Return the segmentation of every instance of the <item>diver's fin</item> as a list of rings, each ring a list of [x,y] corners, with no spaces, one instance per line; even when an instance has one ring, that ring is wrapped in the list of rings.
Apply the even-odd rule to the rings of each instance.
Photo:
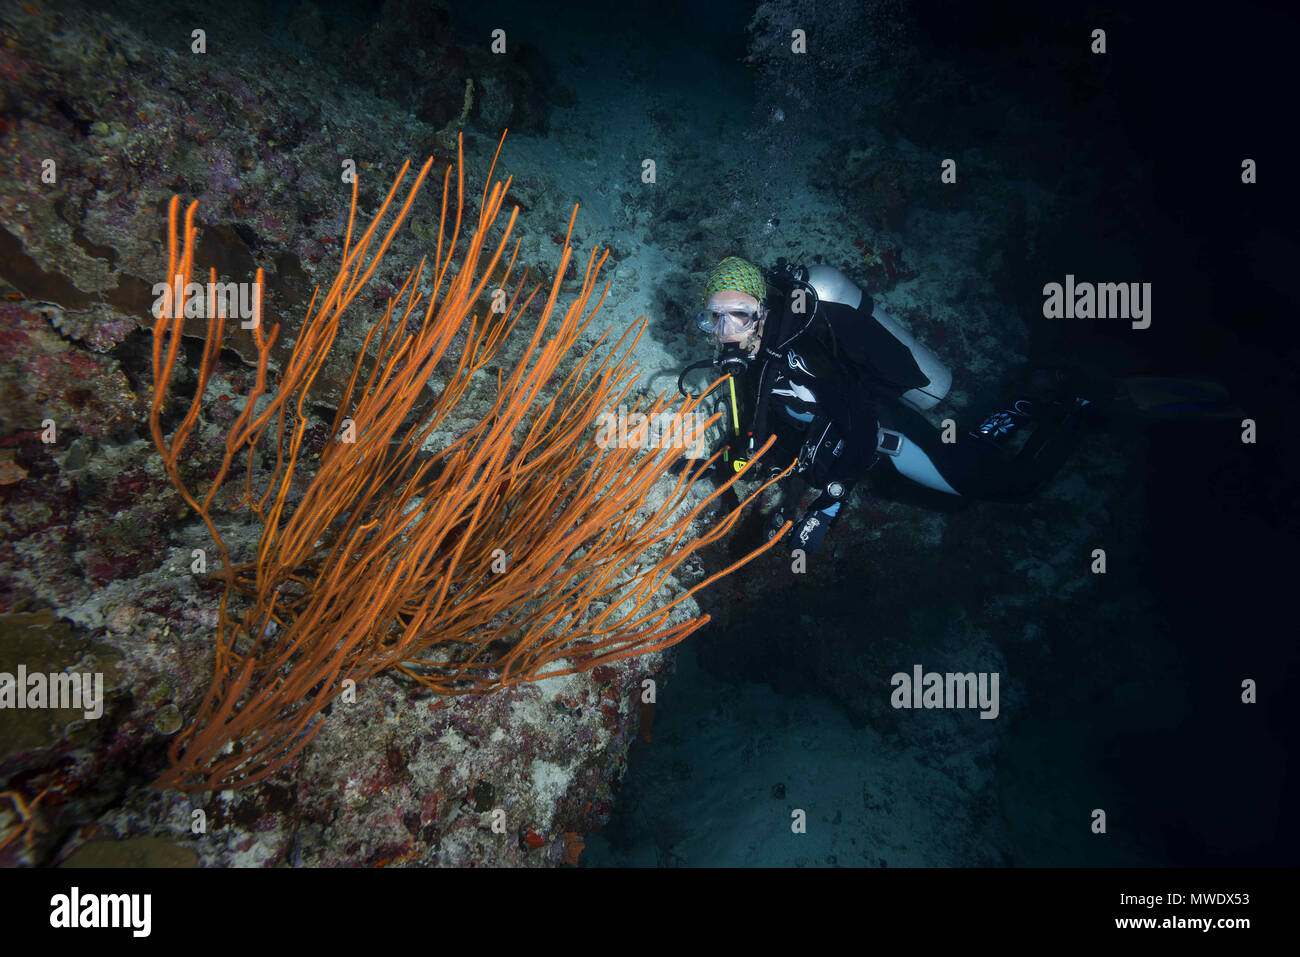
[[[1231,402],[1227,389],[1216,381],[1196,378],[1142,376],[1117,379],[1117,395],[1114,408],[1149,420],[1224,419],[1239,417],[1242,413]]]

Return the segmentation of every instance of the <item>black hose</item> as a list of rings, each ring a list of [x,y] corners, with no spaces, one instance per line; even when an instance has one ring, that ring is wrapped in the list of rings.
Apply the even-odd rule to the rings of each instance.
[[[686,391],[684,383],[685,377],[691,372],[697,369],[714,365],[713,359],[705,359],[689,365],[683,369],[679,376],[677,385],[679,393],[685,398],[689,400],[697,398]]]

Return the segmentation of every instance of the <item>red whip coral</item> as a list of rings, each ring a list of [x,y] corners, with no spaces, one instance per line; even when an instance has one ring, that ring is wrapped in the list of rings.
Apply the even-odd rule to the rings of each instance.
[[[187,488],[178,468],[219,353],[225,320],[213,305],[194,398],[170,439],[160,421],[178,351],[195,246],[194,204],[178,227],[178,200],[171,202],[168,277],[175,293],[154,328],[152,432],[173,483],[205,521],[223,556],[214,680],[191,725],[172,743],[170,768],[157,783],[191,790],[236,787],[261,779],[292,759],[320,729],[319,712],[346,684],[394,668],[437,694],[483,693],[516,683],[567,674],[671,646],[708,621],[672,613],[690,595],[748,561],[772,542],[668,601],[654,602],[669,575],[696,549],[722,537],[740,517],[737,509],[693,540],[690,525],[735,479],[694,505],[689,494],[701,470],[685,470],[661,506],[647,505],[647,494],[685,449],[599,448],[599,416],[625,402],[635,378],[630,357],[645,321],[626,331],[602,361],[595,356],[606,336],[566,373],[560,364],[601,304],[587,312],[605,256],[589,255],[578,294],[557,326],[550,321],[571,256],[572,217],[557,271],[534,331],[511,373],[495,372],[495,397],[477,423],[430,456],[423,447],[487,371],[539,290],[524,293],[527,275],[506,295],[519,244],[499,271],[518,208],[490,256],[484,247],[510,181],[484,189],[476,227],[462,244],[463,172],[457,163],[456,221],[447,235],[451,167],[446,171],[430,297],[418,293],[425,263],[415,269],[370,330],[335,416],[332,434],[352,439],[328,443],[300,501],[289,496],[309,427],[303,405],[336,335],[340,319],[371,278],[429,171],[432,160],[425,163],[386,233],[379,229],[410,167],[404,166],[368,228],[355,237],[356,183],[338,275],[324,296],[315,295],[277,389],[268,394],[267,356],[280,328],[263,329],[259,291],[254,332],[260,359],[255,383],[228,432],[220,471],[201,500]],[[243,502],[263,525],[255,557],[234,563],[212,519],[213,498],[241,455],[246,456]],[[431,408],[416,410],[417,399],[468,319],[466,343]],[[252,450],[261,447],[276,464],[264,489],[255,489]],[[696,404],[659,397],[644,414],[695,414]],[[474,312],[485,295],[499,290],[504,312]]]

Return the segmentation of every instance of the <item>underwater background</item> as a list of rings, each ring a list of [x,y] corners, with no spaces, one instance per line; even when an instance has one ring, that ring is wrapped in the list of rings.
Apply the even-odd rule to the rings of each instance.
[[[0,9],[0,278],[5,349],[0,359],[0,671],[81,665],[114,675],[104,720],[0,712],[0,788],[35,804],[38,827],[0,816],[6,865],[139,862],[211,865],[947,866],[1260,865],[1296,864],[1295,677],[1297,316],[1292,25],[1280,6],[1237,4],[1207,20],[1178,5],[909,2],[389,3],[23,3]],[[680,369],[711,354],[693,321],[706,272],[723,256],[837,265],[953,370],[953,390],[928,419],[973,412],[1025,363],[1077,362],[1107,377],[1190,376],[1223,384],[1232,414],[1106,420],[1031,504],[955,503],[874,468],[804,575],[771,552],[697,595],[710,623],[672,649],[583,674],[437,704],[389,675],[373,679],[359,708],[332,710],[299,764],[249,789],[196,798],[151,788],[174,736],[207,687],[214,593],[183,570],[207,532],[166,483],[149,435],[149,287],[164,271],[163,210],[172,193],[199,200],[206,260],[232,279],[267,267],[270,304],[287,323],[334,274],[347,204],[337,165],[351,156],[381,195],[403,158],[451,157],[463,132],[468,196],[477,195],[504,128],[498,174],[513,175],[524,264],[553,271],[574,202],[576,248],[609,247],[608,292],[592,334],[649,319],[635,355],[646,393],[675,392]],[[1000,673],[1000,715],[891,707],[891,675],[925,671]],[[1151,327],[1116,319],[1044,319],[1043,285],[1078,280],[1153,284]],[[374,309],[437,239],[437,212],[424,198],[369,298]],[[704,553],[676,588],[723,568],[755,546],[756,518]],[[240,396],[252,379],[249,347],[236,338],[220,356],[221,387]],[[76,423],[53,453],[37,437],[47,416]],[[214,831],[196,838],[189,815],[202,802]],[[54,187],[40,179],[41,160],[54,155],[63,173]],[[790,30],[806,29],[809,54],[790,56]],[[217,402],[204,420],[214,431],[234,416]],[[500,806],[511,821],[505,840],[490,825]],[[638,700],[647,675],[658,685],[653,706]],[[1258,682],[1258,703],[1242,703],[1244,680]],[[205,30],[208,52],[191,52],[192,30]],[[1245,158],[1258,163],[1258,183],[1242,183]],[[807,833],[791,833],[794,810],[807,812]],[[957,183],[939,179],[947,158],[957,160]],[[1258,441],[1242,443],[1244,418],[1256,422]]]

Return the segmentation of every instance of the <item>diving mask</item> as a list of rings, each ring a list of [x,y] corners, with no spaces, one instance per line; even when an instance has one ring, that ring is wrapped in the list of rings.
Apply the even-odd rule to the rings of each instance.
[[[704,309],[696,318],[697,326],[703,331],[717,337],[720,342],[738,342],[746,338],[754,331],[761,316],[761,304],[752,296],[736,291],[721,291],[710,297]]]

